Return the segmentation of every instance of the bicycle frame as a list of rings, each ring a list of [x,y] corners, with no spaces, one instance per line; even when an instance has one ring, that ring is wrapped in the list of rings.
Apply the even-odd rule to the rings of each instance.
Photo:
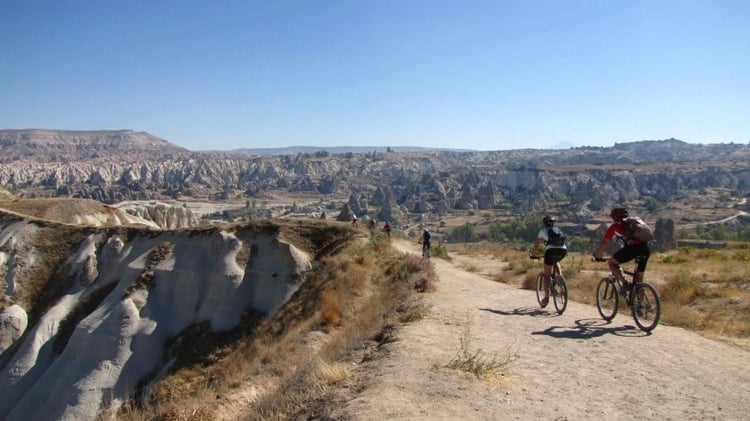
[[[537,300],[542,307],[547,306],[542,301],[541,294],[545,294],[545,298],[548,291],[553,301],[558,314],[562,314],[566,310],[568,299],[567,284],[562,273],[562,268],[559,262],[562,259],[557,259],[552,266],[553,266],[552,271],[550,274],[549,281],[546,289],[542,287],[544,279],[544,270],[541,270],[537,276],[536,288]],[[541,259],[541,256],[530,255],[529,257],[533,259]]]
[[[431,247],[430,246],[428,243],[423,243],[422,246],[422,257],[425,258],[430,258]]]
[[[657,326],[661,313],[660,299],[658,293],[654,287],[643,280],[637,281],[636,277],[637,267],[643,256],[635,258],[635,268],[632,272],[621,268],[623,274],[631,277],[633,282],[628,292],[624,297],[625,303],[631,310],[632,315],[636,323],[641,330],[649,332]],[[623,284],[620,278],[611,273],[599,282],[596,295],[597,309],[604,320],[609,321],[616,316]],[[605,261],[605,259],[595,259],[599,261]]]
[[[550,277],[552,277],[558,275],[562,275],[562,268],[560,262],[563,259],[557,259],[553,265],[553,269],[551,273],[550,272]],[[530,255],[529,257],[532,259],[541,260],[543,260],[543,256]]]
[[[644,257],[639,256],[634,259],[634,264],[635,266],[633,271],[629,271],[621,266],[620,269],[624,275],[629,276],[631,281],[630,284],[630,288],[627,295],[625,297],[626,301],[626,305],[630,305],[632,301],[632,295],[636,289],[635,286],[638,283],[644,283],[644,280],[637,280],[636,277],[637,266],[640,261]],[[617,277],[611,274],[610,275],[616,282],[617,287],[619,292],[623,288],[623,284],[621,280]]]

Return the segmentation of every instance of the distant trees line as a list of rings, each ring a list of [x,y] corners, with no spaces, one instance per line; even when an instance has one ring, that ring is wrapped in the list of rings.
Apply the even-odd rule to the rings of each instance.
[[[684,230],[680,231],[680,238],[693,240],[694,239],[700,239],[722,241],[745,241],[750,242],[750,225],[744,225],[733,231],[729,230],[722,226],[709,227],[704,225],[698,225],[694,230]]]
[[[476,242],[482,240],[503,243],[532,243],[536,238],[540,229],[543,225],[540,217],[534,217],[506,221],[502,222],[496,221],[489,223],[486,233],[478,233],[475,225],[471,223],[466,223],[452,229],[448,235],[449,240],[455,242]],[[699,224],[694,230],[680,230],[678,237],[684,239],[697,239],[723,241],[745,241],[750,242],[750,225],[739,226],[736,230],[730,230],[722,226],[707,227]],[[588,252],[591,238],[587,236],[573,235],[568,232],[566,240],[568,249],[574,252]],[[663,226],[664,221],[660,220],[655,225],[656,227]]]
[[[479,235],[474,224],[468,223],[453,228],[449,235],[450,241],[459,242],[474,242],[485,239],[489,241],[503,243],[533,243],[543,225],[541,216],[535,216],[526,218],[500,222],[500,221],[489,222],[486,234]],[[574,236],[567,233],[566,240],[567,246],[570,251],[583,252],[587,250],[590,242],[589,238],[581,236]]]

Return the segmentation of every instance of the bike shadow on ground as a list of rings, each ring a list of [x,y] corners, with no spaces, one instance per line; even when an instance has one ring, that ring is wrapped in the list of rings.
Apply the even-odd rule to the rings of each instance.
[[[609,322],[601,319],[579,319],[574,322],[576,326],[552,326],[541,331],[530,332],[534,335],[545,335],[558,338],[569,339],[587,339],[611,334],[613,335],[629,337],[639,337],[648,336],[652,333],[642,331],[633,325],[614,325],[612,321]],[[479,308],[479,310],[505,316],[555,317],[559,316],[556,311],[538,308],[521,307],[508,311],[486,308]]]
[[[609,322],[601,319],[580,319],[575,321],[575,326],[552,326],[540,331],[531,332],[532,335],[545,335],[556,338],[567,339],[589,339],[599,337],[606,335],[613,335],[627,337],[642,337],[651,335],[651,332],[645,332],[632,325],[614,325],[610,320]]]
[[[508,311],[486,308],[479,308],[479,310],[489,312],[495,314],[509,316],[527,316],[536,317],[557,316],[557,313],[553,310],[552,312],[536,307],[532,308],[526,307],[521,307],[523,308],[518,308]]]

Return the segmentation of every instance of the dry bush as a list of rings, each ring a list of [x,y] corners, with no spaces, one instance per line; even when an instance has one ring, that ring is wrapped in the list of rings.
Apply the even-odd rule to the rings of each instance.
[[[474,374],[478,378],[483,379],[493,374],[497,374],[506,368],[520,356],[515,350],[508,348],[502,356],[497,353],[488,354],[481,349],[473,349],[472,343],[474,338],[471,332],[472,322],[469,316],[466,316],[463,326],[463,330],[459,340],[459,348],[456,354],[446,366],[449,368],[467,372]]]
[[[332,385],[346,379],[349,375],[347,360],[362,360],[369,353],[375,352],[378,344],[391,340],[391,332],[396,324],[422,317],[427,311],[414,291],[428,290],[434,285],[435,273],[430,263],[414,256],[394,255],[389,247],[380,248],[378,253],[373,251],[377,245],[373,244],[369,250],[356,246],[338,256],[326,259],[325,268],[318,268],[331,277],[327,282],[336,290],[335,296],[323,294],[323,301],[331,300],[330,307],[338,307],[341,314],[341,325],[331,332],[329,337],[314,359],[289,365],[287,354],[294,351],[278,348],[271,357],[294,369],[280,375],[279,387],[262,396],[256,408],[250,410],[245,416],[249,419],[283,419],[298,418],[298,414],[308,411],[312,402],[326,399]],[[355,283],[350,279],[353,274],[364,277]]]
[[[524,276],[521,281],[521,289],[531,290],[535,290],[537,282],[538,272],[527,272]]]
[[[330,392],[333,386],[347,379],[351,374],[347,365],[340,362],[333,362],[314,357],[301,362],[293,373],[282,382],[274,393],[264,396],[253,411],[245,417],[250,420],[287,420],[294,417],[293,415],[301,411],[305,411],[310,403],[316,401]]]
[[[349,254],[353,261],[357,264],[367,269],[371,268],[376,265],[378,253],[373,247],[373,243],[364,243],[362,244],[358,244],[352,247],[348,254]]]
[[[694,308],[689,307],[673,302],[666,302],[662,299],[662,315],[664,316],[669,315],[669,324],[675,326],[693,330],[701,330],[705,325],[706,319],[706,315],[702,313]]]
[[[477,266],[473,264],[465,264],[461,266],[463,270],[464,270],[471,273],[476,273],[480,272],[480,268]]]
[[[569,254],[563,259],[561,263],[562,269],[563,274],[566,280],[576,279],[581,273],[584,267],[584,263],[589,260],[590,260],[590,256]]]
[[[674,273],[668,278],[665,286],[661,288],[660,295],[668,301],[681,305],[687,304],[699,297],[705,296],[706,288],[702,282],[696,278],[686,269],[680,269]]]
[[[604,272],[593,272],[584,270],[571,280],[566,277],[566,282],[568,290],[568,295],[570,300],[586,304],[595,304],[595,299],[596,289],[601,279],[606,276]]]
[[[510,263],[508,267],[510,272],[517,275],[525,273],[531,270],[532,271],[536,270],[537,272],[540,268],[538,261],[531,259],[529,259],[528,255],[519,255],[521,254],[513,256],[508,262]]]
[[[392,246],[391,241],[384,232],[377,231],[372,234],[371,239],[372,249],[374,253],[385,253],[390,252]]]
[[[341,324],[342,299],[335,290],[330,289],[323,292],[320,313],[321,319],[328,324],[337,326]]]

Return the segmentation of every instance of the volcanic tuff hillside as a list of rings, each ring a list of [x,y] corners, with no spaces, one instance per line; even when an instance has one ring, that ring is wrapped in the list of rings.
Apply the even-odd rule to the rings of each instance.
[[[341,248],[356,234],[347,224],[329,224],[321,221],[271,222],[179,231],[156,231],[133,227],[104,228],[67,225],[0,212],[0,277],[5,287],[0,306],[0,419],[95,419],[100,410],[114,410],[139,387],[145,387],[159,380],[185,353],[174,345],[191,342],[191,335],[222,335],[241,328],[246,335],[261,318],[273,315],[305,281],[304,276],[313,263]]]
[[[199,218],[190,210],[184,207],[155,202],[141,203],[123,203],[115,207],[90,199],[71,199],[67,198],[33,199],[3,198],[0,194],[0,210],[11,213],[30,216],[60,223],[76,225],[107,226],[118,226],[127,225],[145,227],[156,229],[177,229],[195,227],[201,224]]]
[[[614,203],[626,203],[642,212],[658,203],[664,209],[679,201],[721,204],[718,198],[731,194],[742,197],[750,188],[750,146],[737,144],[695,145],[672,139],[618,144],[611,148],[585,147],[562,150],[522,150],[479,152],[348,153],[334,154],[324,151],[308,154],[273,156],[247,156],[247,149],[240,153],[190,153],[147,134],[128,131],[69,132],[32,130],[28,131],[0,131],[2,157],[23,156],[23,161],[8,162],[0,167],[0,186],[21,197],[68,197],[89,198],[108,203],[130,200],[201,199],[241,202],[266,198],[270,190],[305,194],[325,200],[344,199],[355,213],[383,219],[397,219],[407,214],[432,214],[438,217],[452,211],[495,210],[516,216],[552,210],[577,223],[585,223]],[[689,222],[689,215],[672,215]]]

